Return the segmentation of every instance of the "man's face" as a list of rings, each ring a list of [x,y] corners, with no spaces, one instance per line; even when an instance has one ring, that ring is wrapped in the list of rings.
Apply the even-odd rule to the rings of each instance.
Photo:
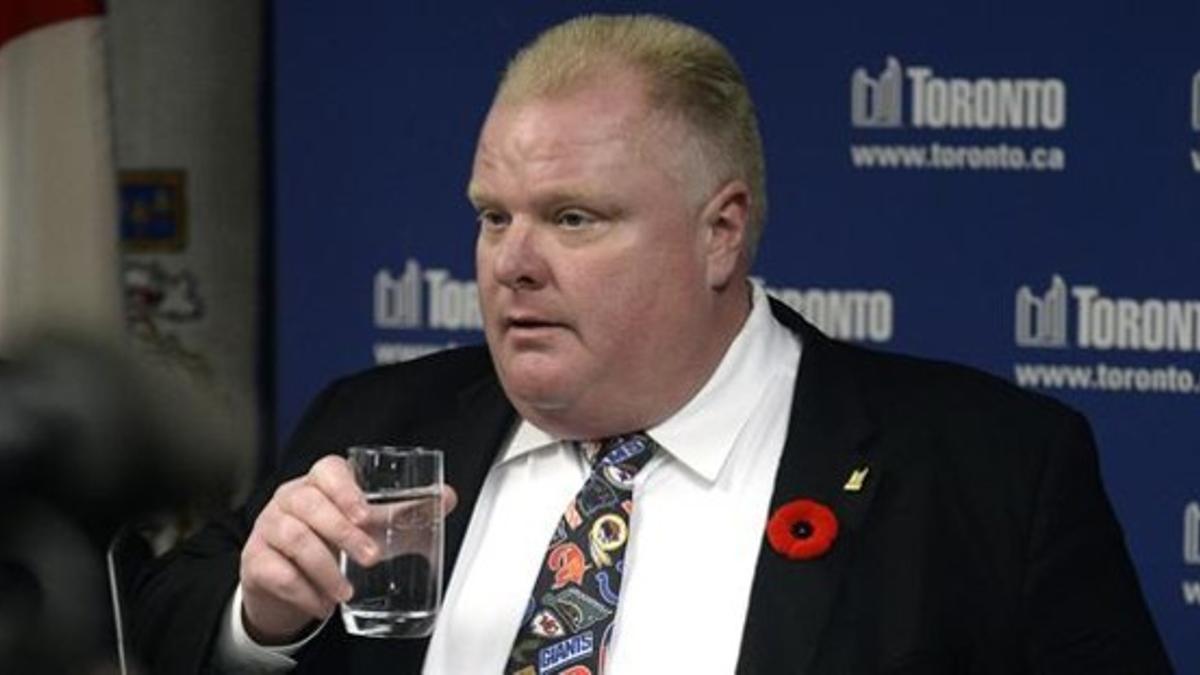
[[[649,113],[639,77],[619,71],[563,96],[494,107],[485,122],[474,163],[469,195],[479,214],[476,266],[487,340],[505,391],[525,418],[553,433],[569,437],[598,437],[647,427],[675,411],[704,383],[727,343],[728,327],[720,326],[716,286],[727,282],[714,276],[711,228],[701,225],[706,206],[685,183],[702,172],[686,168],[686,136],[681,125]]]

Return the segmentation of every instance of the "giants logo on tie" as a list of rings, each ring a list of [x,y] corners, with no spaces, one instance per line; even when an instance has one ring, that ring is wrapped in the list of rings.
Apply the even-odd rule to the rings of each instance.
[[[540,649],[538,655],[538,673],[546,673],[571,662],[585,658],[591,655],[594,649],[594,640],[592,631],[587,631]]]

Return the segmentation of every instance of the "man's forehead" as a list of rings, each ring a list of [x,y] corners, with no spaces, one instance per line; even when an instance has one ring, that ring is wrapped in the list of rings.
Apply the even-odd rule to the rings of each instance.
[[[590,128],[597,138],[609,136],[616,130],[631,133],[639,131],[645,121],[656,115],[651,102],[649,79],[636,68],[613,61],[608,61],[550,89],[528,89],[515,92],[502,86],[485,121],[483,135],[500,126],[507,132],[519,131],[521,126],[499,124],[531,120],[539,127],[551,119],[557,124],[547,132],[560,133],[570,129],[582,141]],[[542,128],[526,129],[534,135]]]
[[[657,155],[677,144],[678,121],[651,108],[642,90],[621,88],[610,89],[600,85],[573,91],[569,94],[512,102],[499,100],[489,112],[481,131],[475,154],[475,169],[488,168],[505,159],[519,158],[524,161],[555,161],[586,154],[591,150],[636,153],[640,159],[648,158],[650,148]],[[665,138],[675,141],[664,146],[660,141]]]
[[[635,139],[639,134],[626,125],[548,124],[541,118],[536,116],[486,127],[477,148],[467,196],[476,203],[491,201],[496,191],[515,184],[550,186],[573,193],[583,189],[578,182],[596,176],[598,172],[608,173],[639,159]],[[573,187],[563,187],[564,181]]]
[[[486,120],[480,136],[480,146],[492,150],[508,142],[524,150],[549,149],[572,143],[587,144],[600,143],[632,136],[649,116],[649,109],[639,101],[629,100],[620,91],[607,95],[600,91],[581,91],[573,95],[534,99],[514,104],[502,103],[493,107]]]

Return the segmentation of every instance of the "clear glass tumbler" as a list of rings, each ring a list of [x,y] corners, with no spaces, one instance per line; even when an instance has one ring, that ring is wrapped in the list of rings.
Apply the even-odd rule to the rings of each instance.
[[[381,552],[380,561],[369,567],[360,566],[343,551],[340,557],[341,570],[354,589],[353,597],[340,606],[347,633],[370,637],[415,638],[428,636],[432,631],[441,602],[443,567],[443,456],[441,451],[422,447],[357,446],[348,449],[349,462],[368,503],[369,520],[364,529],[373,537]]]

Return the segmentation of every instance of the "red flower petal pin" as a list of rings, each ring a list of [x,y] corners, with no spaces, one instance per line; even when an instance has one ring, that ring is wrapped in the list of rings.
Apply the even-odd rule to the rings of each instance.
[[[820,502],[808,499],[796,499],[781,506],[773,514],[768,522],[767,531],[768,541],[775,552],[790,560],[809,560],[818,558],[828,552],[837,536],[838,530],[838,521],[832,510]]]

